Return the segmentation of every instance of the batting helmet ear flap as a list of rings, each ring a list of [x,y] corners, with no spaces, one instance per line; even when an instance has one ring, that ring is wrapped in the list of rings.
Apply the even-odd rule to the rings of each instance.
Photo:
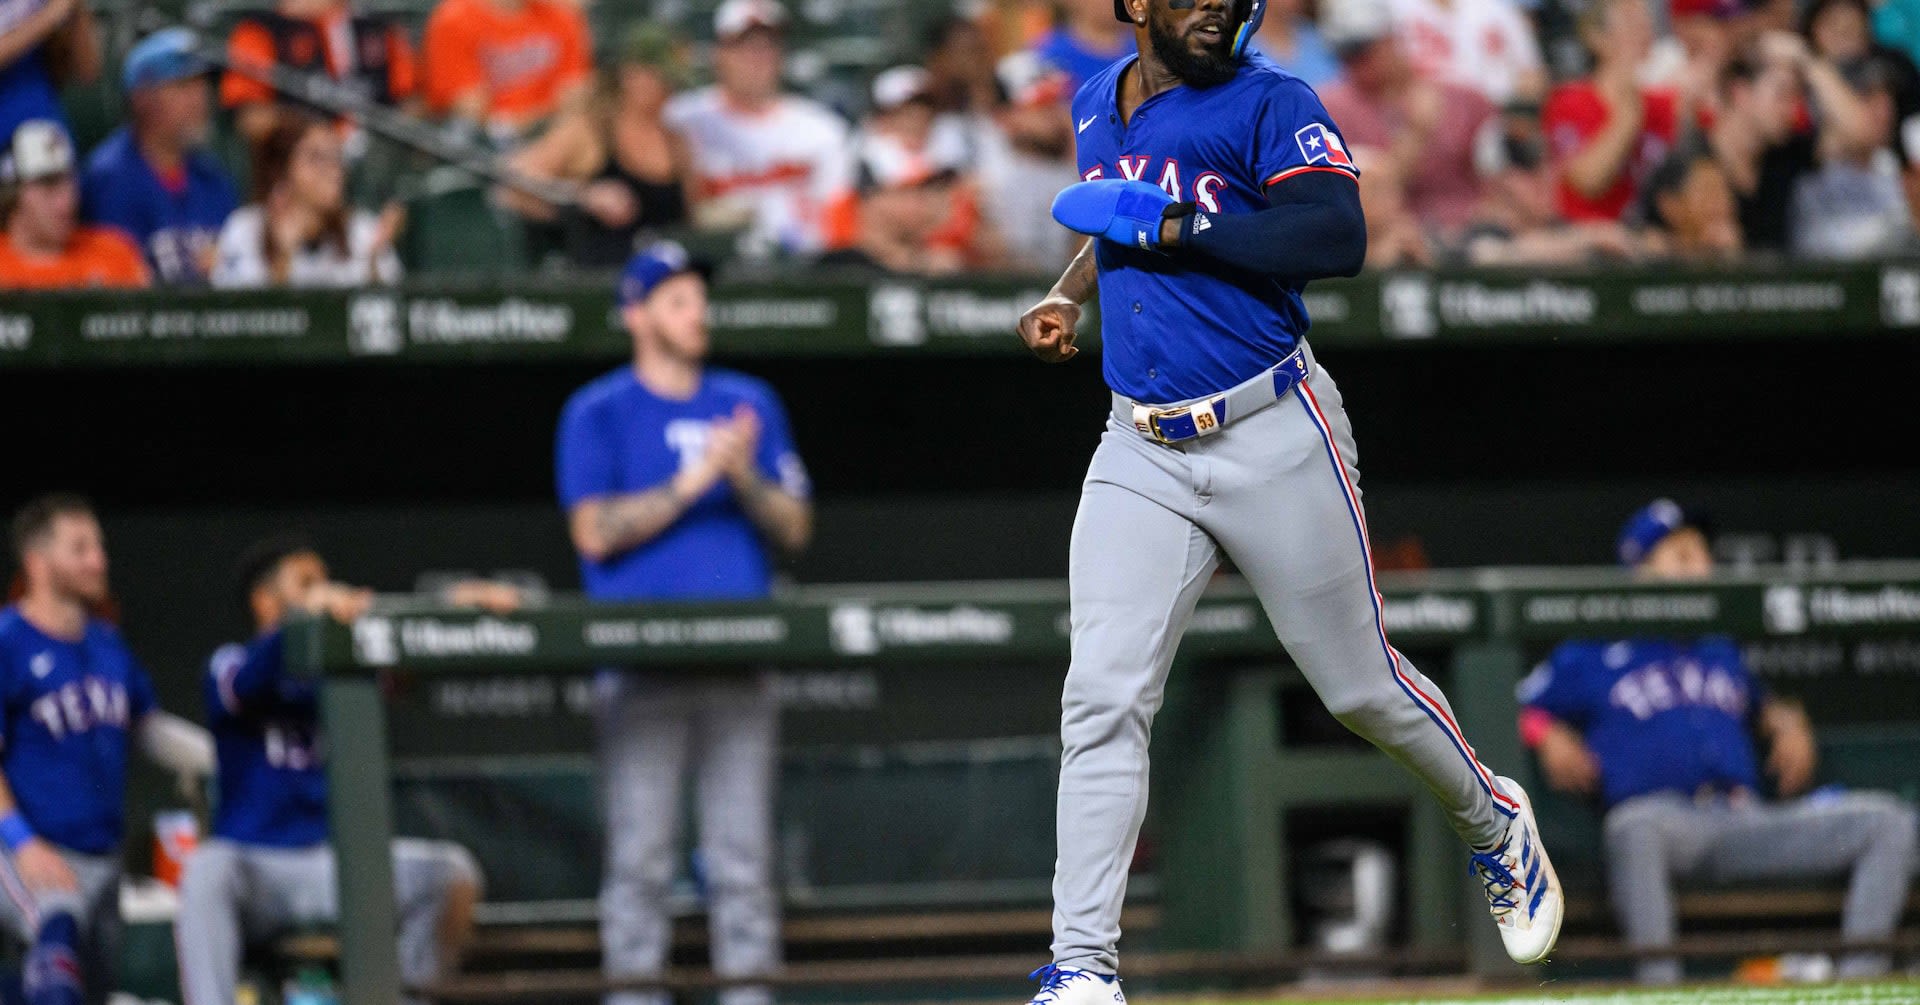
[[[1258,31],[1265,14],[1268,0],[1236,0],[1235,20],[1237,24],[1230,52],[1231,56],[1237,58],[1244,53],[1252,38]]]

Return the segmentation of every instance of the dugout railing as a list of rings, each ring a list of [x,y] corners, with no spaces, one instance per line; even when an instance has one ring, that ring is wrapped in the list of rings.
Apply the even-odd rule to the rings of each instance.
[[[859,666],[881,673],[934,661],[949,665],[1014,660],[1064,668],[1068,654],[1066,590],[1061,582],[802,587],[767,603],[599,605],[568,596],[505,616],[386,598],[352,626],[306,620],[290,625],[287,653],[292,671],[323,680],[334,840],[339,853],[342,1000],[390,1001],[397,986],[389,841],[394,817],[385,688],[392,678],[454,673],[571,674],[612,665],[690,673],[742,666]],[[1370,748],[1294,746],[1286,735],[1310,696],[1285,669],[1285,655],[1245,584],[1223,577],[1200,601],[1156,728],[1154,803],[1159,862],[1160,948],[1256,959],[1294,947],[1288,863],[1288,811],[1391,807],[1405,820],[1407,942],[1416,950],[1460,949],[1476,971],[1493,976],[1506,970],[1496,937],[1467,883],[1454,839],[1424,791]],[[1817,573],[1775,569],[1682,584],[1640,584],[1613,570],[1487,569],[1384,579],[1385,617],[1399,649],[1443,655],[1425,668],[1445,685],[1463,729],[1489,764],[1518,766],[1525,761],[1513,728],[1514,689],[1531,659],[1562,638],[1723,633],[1743,639],[1844,645],[1920,634],[1920,563],[1871,563]],[[1857,679],[1837,689],[1873,703],[1881,721],[1920,721],[1913,646],[1869,659],[1865,692]],[[1781,672],[1814,689],[1822,683],[1790,667]]]

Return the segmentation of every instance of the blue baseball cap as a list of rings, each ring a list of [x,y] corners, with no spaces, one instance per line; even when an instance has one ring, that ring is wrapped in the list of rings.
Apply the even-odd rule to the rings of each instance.
[[[1708,523],[1704,514],[1685,509],[1671,499],[1662,498],[1655,500],[1633,514],[1620,529],[1616,544],[1616,554],[1621,565],[1629,567],[1637,566],[1665,538],[1682,529],[1691,527],[1704,533],[1708,532]]]
[[[212,66],[198,54],[198,39],[190,29],[176,27],[158,31],[142,39],[129,50],[122,67],[122,82],[124,90],[131,92],[139,88],[209,74]]]
[[[623,308],[642,302],[666,280],[685,273],[693,273],[709,280],[712,268],[706,263],[691,257],[683,246],[674,241],[662,241],[651,245],[635,254],[624,267],[618,288],[618,301]]]

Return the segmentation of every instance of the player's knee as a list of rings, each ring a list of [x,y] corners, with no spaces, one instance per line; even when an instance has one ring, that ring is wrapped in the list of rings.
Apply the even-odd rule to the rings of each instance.
[[[1075,700],[1064,701],[1061,725],[1062,743],[1069,751],[1106,745],[1144,736],[1151,723],[1151,711],[1146,707],[1123,696],[1090,694]]]
[[[1872,829],[1888,847],[1898,849],[1905,860],[1912,864],[1920,852],[1920,817],[1912,805],[1893,797],[1887,797],[1878,802],[1870,817]]]
[[[1325,696],[1323,700],[1329,713],[1347,729],[1364,738],[1371,740],[1388,735],[1396,717],[1405,715],[1411,708],[1407,697],[1397,692],[1386,692],[1379,689],[1361,689],[1355,688],[1339,694]]]
[[[1653,801],[1643,798],[1622,803],[1607,814],[1602,825],[1603,841],[1609,857],[1644,855],[1663,844],[1665,830],[1674,824],[1675,819],[1672,814],[1665,812],[1657,797]],[[1690,826],[1689,822],[1681,821],[1678,826],[1685,827]]]
[[[464,846],[453,842],[446,842],[440,850],[445,888],[449,897],[463,897],[470,901],[478,901],[484,893],[485,883],[483,870],[472,852]]]

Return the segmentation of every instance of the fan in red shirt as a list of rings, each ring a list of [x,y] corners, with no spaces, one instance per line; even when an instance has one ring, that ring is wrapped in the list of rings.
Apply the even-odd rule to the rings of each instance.
[[[1581,13],[1580,34],[1595,61],[1592,75],[1560,86],[1550,96],[1543,111],[1544,125],[1559,177],[1560,212],[1570,221],[1618,220],[1634,202],[1641,183],[1672,147],[1680,127],[1679,105],[1673,92],[1643,88],[1637,80],[1638,69],[1647,56],[1655,39],[1652,21],[1643,0],[1599,0]]]

